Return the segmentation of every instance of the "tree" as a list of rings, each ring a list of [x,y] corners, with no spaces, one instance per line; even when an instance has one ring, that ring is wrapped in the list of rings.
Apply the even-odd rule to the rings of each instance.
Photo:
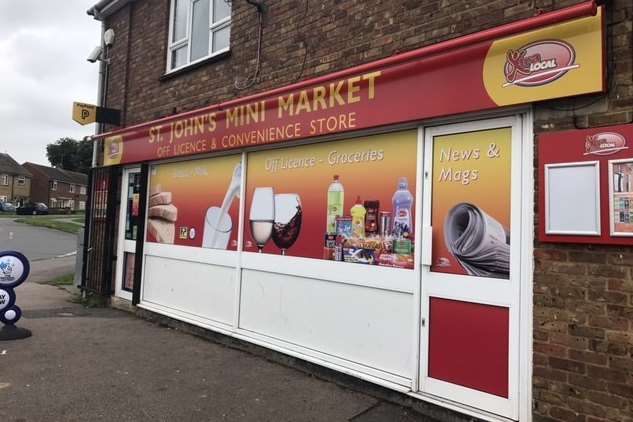
[[[93,150],[92,141],[86,140],[78,141],[72,138],[65,137],[59,139],[55,142],[47,145],[46,149],[47,157],[52,166],[71,171],[84,173],[88,173],[92,163],[92,156]]]

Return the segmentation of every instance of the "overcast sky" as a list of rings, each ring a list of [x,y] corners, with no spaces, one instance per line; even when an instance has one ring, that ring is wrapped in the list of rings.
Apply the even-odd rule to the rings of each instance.
[[[29,161],[48,165],[44,146],[62,137],[71,137],[79,139],[94,132],[94,125],[81,126],[71,120],[72,101],[77,101],[96,104],[98,71],[98,64],[87,63],[86,58],[94,47],[99,44],[101,24],[85,13],[97,0],[0,0],[0,152],[7,152],[20,163]]]

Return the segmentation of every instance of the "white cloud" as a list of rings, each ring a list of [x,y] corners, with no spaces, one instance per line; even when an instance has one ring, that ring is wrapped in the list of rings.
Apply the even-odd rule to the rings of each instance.
[[[83,127],[71,120],[72,101],[95,103],[97,94],[98,65],[86,62],[86,57],[99,42],[101,24],[86,14],[86,10],[94,4],[96,0],[0,0],[0,151],[9,153],[19,162],[30,161],[46,164],[45,146],[61,137],[73,137],[79,139],[94,132],[94,125]]]

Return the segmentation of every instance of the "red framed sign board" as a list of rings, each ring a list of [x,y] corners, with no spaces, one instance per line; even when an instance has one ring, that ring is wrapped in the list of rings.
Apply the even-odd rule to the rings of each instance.
[[[539,190],[538,194],[539,216],[539,240],[544,242],[633,245],[633,144],[633,124],[622,125],[590,129],[555,132],[539,135],[538,142]]]

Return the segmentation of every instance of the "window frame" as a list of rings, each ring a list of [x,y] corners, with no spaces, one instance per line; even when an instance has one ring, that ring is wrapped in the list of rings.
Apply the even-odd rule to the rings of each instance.
[[[218,22],[213,23],[214,7],[214,0],[209,0],[209,26],[208,30],[209,44],[209,53],[201,58],[191,61],[191,52],[192,46],[191,39],[192,35],[193,7],[194,3],[202,0],[183,0],[188,1],[185,36],[179,40],[173,42],[174,20],[175,6],[176,0],[170,0],[168,33],[167,46],[166,75],[175,72],[230,51],[230,33],[229,36],[229,45],[222,49],[213,52],[213,37],[214,33],[231,26],[232,14],[232,5],[231,8],[231,14]],[[172,53],[176,50],[186,46],[187,52],[186,63],[178,67],[172,67]]]
[[[58,183],[57,180],[53,180],[50,187],[51,191],[57,191],[58,187]]]
[[[74,184],[70,184],[69,187],[69,193],[75,193],[75,186]]]
[[[24,176],[18,176],[14,179],[16,180],[16,185],[19,186],[25,186],[26,184],[26,177]]]
[[[87,190],[86,186],[80,186],[80,193],[78,194],[82,195],[86,195],[87,194]]]
[[[4,186],[8,186],[9,184],[9,175],[7,174],[1,174],[0,177],[0,185]]]

